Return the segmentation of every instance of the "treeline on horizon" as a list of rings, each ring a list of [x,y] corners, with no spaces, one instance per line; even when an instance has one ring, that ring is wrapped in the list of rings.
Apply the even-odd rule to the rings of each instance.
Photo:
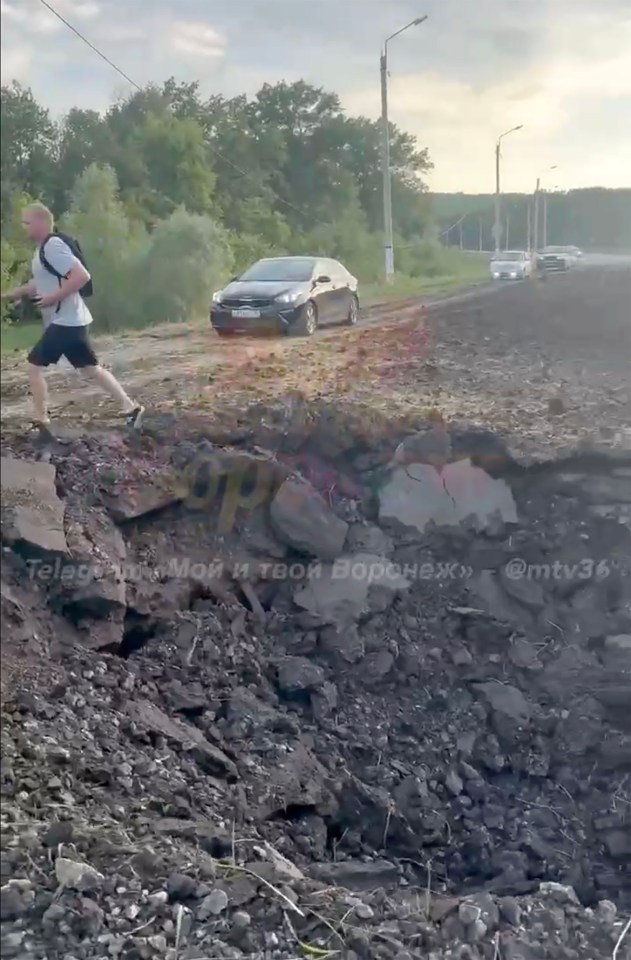
[[[553,245],[574,244],[588,251],[631,251],[631,188],[592,187],[570,190],[565,192],[551,191],[547,193],[547,243]],[[493,246],[494,194],[432,193],[429,198],[436,224],[441,232],[447,232],[443,239],[448,245],[459,246],[461,242],[464,249],[479,249],[490,250]],[[502,196],[501,203],[503,235],[502,246],[525,249],[528,240],[528,207],[531,209],[531,231],[534,221],[532,195],[510,193]],[[543,236],[542,218],[544,201],[542,193],[540,197],[540,229]]]

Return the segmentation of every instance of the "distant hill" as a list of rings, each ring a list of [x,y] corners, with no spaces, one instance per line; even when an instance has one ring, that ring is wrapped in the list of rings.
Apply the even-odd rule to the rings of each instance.
[[[586,250],[631,250],[631,189],[590,188],[551,193],[547,195],[548,217],[547,242],[551,244],[575,244]],[[494,194],[461,194],[431,193],[430,197],[434,219],[441,232],[448,231],[442,240],[450,245],[461,245],[466,249],[491,249],[493,245]],[[502,201],[503,246],[522,248],[527,245],[528,217],[528,205],[532,203],[532,196],[521,194],[503,194]],[[461,224],[453,226],[462,218]]]

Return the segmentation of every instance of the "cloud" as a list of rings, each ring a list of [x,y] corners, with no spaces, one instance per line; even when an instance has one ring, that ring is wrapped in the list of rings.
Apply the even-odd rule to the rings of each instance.
[[[602,182],[591,152],[612,153],[603,146],[608,139],[628,156],[630,148],[620,134],[624,120],[624,109],[631,108],[631,23],[619,21],[614,32],[593,21],[587,35],[575,28],[551,26],[542,38],[540,55],[527,68],[473,83],[432,69],[416,73],[394,73],[389,82],[390,118],[400,126],[415,134],[427,146],[436,166],[430,184],[436,190],[490,190],[493,185],[493,148],[498,135],[510,126],[523,123],[523,129],[504,142],[506,189],[526,189],[539,170],[556,162],[559,166],[559,177],[568,182]],[[374,86],[348,90],[343,100],[350,111],[377,116],[380,110],[379,95]],[[618,103],[619,119],[610,130],[590,137],[599,109],[613,99]],[[625,170],[621,157],[602,166],[602,176],[610,183],[614,169],[629,182],[629,167]],[[581,132],[582,154],[575,149],[575,130]]]
[[[93,0],[55,0],[51,4],[59,13],[67,19],[80,20],[91,20],[99,16],[102,11],[101,5]]]
[[[18,8],[13,6],[5,0],[1,0],[0,7],[0,12],[3,20],[5,19],[10,22],[21,22],[23,17]]]
[[[40,34],[52,34],[66,29],[60,19],[50,10],[37,0],[1,0],[1,14],[4,28],[20,27],[26,32],[34,32]],[[51,4],[61,16],[77,24],[100,17],[101,7],[95,0],[56,0]]]
[[[173,48],[177,51],[194,56],[215,58],[224,56],[226,40],[221,33],[205,23],[190,21],[181,21],[173,24],[172,41]]]
[[[300,0],[187,0],[132,0],[131,9],[128,0],[50,0],[59,13],[141,85],[173,75],[182,80],[199,80],[202,93],[253,94],[265,82],[300,79],[337,92],[348,112],[379,116],[378,53],[385,37],[423,12],[429,21],[397,38],[391,46],[389,91],[391,119],[427,146],[435,166],[429,182],[434,189],[486,191],[493,188],[493,149],[498,133],[519,122],[525,129],[504,141],[502,170],[506,189],[530,189],[538,171],[556,162],[563,185],[630,183],[631,145],[625,134],[631,109],[631,6],[624,0],[550,0],[387,0],[320,0],[315,4]],[[58,116],[74,105],[98,109],[129,89],[122,80],[37,0],[2,0],[2,79],[16,78],[32,87],[35,96]]]
[[[3,54],[0,62],[2,83],[7,83],[15,79],[20,81],[28,78],[33,56],[33,51],[29,48],[24,46],[20,47],[17,46]]]
[[[50,32],[60,26],[58,22],[51,18],[51,14],[40,5],[36,7],[28,1],[19,5],[8,0],[2,0],[0,7],[3,29],[20,28],[29,29],[38,33]]]

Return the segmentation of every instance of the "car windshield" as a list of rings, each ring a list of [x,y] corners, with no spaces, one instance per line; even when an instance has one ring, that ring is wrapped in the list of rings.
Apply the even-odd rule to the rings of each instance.
[[[253,265],[239,277],[239,281],[265,281],[276,282],[289,281],[298,282],[310,280],[313,274],[314,261],[310,259],[304,258],[279,258],[261,260]]]
[[[518,261],[522,259],[523,254],[519,251],[505,251],[494,255],[493,259],[501,261]]]

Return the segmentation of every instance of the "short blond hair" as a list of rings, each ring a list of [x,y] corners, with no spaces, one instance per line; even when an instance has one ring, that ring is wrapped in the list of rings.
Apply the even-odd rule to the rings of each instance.
[[[34,214],[42,220],[46,220],[51,230],[52,230],[54,223],[54,215],[43,203],[37,202],[27,205],[25,212]]]

